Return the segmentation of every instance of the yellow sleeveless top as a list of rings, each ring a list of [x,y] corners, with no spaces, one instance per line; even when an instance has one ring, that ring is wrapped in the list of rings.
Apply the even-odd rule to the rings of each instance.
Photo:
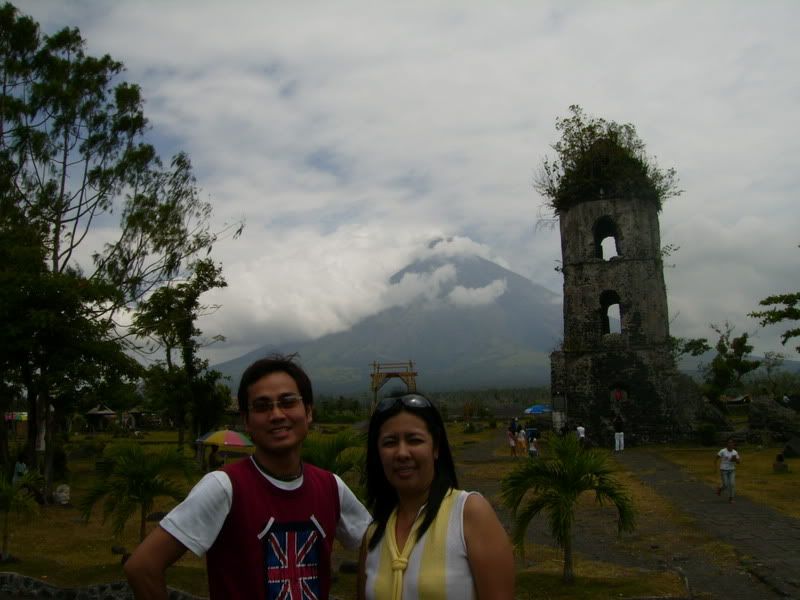
[[[418,529],[424,517],[424,511],[420,511],[403,548],[398,548],[395,533],[397,516],[395,511],[390,515],[383,537],[377,546],[367,553],[365,568],[366,572],[366,596],[368,600],[468,600],[475,597],[474,586],[467,558],[463,532],[463,509],[470,492],[450,490],[443,500],[436,517],[420,540],[416,540]],[[376,526],[372,525],[368,530],[366,540],[370,538]]]

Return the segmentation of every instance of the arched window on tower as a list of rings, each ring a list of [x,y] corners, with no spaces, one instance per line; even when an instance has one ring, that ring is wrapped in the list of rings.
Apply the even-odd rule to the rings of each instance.
[[[604,334],[614,333],[618,334],[622,333],[622,322],[623,316],[621,311],[619,294],[612,290],[605,290],[600,296],[602,332]]]
[[[608,260],[619,255],[618,234],[618,230],[616,224],[612,218],[606,215],[598,219],[593,227],[594,239],[595,257]]]

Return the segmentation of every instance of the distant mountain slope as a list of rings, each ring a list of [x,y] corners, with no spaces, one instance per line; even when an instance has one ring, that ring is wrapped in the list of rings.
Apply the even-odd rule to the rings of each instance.
[[[562,311],[559,297],[545,288],[492,262],[477,256],[435,256],[411,264],[390,278],[391,288],[400,298],[410,290],[425,290],[406,303],[389,308],[354,325],[350,330],[324,336],[315,340],[283,345],[279,348],[268,346],[214,367],[230,377],[234,388],[247,364],[272,351],[298,352],[319,393],[338,394],[368,391],[370,366],[373,361],[391,362],[413,360],[419,374],[418,387],[432,390],[469,389],[484,387],[519,387],[549,383],[549,354],[562,337]]]

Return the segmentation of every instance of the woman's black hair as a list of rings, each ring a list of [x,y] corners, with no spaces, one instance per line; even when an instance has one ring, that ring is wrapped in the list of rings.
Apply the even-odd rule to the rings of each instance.
[[[420,539],[435,518],[445,496],[449,490],[458,488],[456,472],[443,421],[439,412],[433,404],[427,407],[406,406],[402,403],[400,394],[392,407],[382,411],[375,411],[370,419],[368,433],[366,467],[366,485],[367,503],[373,513],[373,521],[377,525],[368,543],[370,551],[375,548],[384,534],[388,520],[398,501],[397,493],[386,478],[381,461],[378,446],[378,438],[382,425],[391,418],[404,411],[421,418],[425,423],[433,439],[434,447],[439,452],[434,462],[434,477],[430,489],[423,520],[417,532],[416,539]]]

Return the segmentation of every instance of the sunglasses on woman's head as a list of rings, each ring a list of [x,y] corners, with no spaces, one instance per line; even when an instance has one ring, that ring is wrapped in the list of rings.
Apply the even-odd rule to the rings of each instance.
[[[415,409],[424,408],[429,408],[433,406],[430,400],[419,394],[407,394],[399,397],[388,397],[383,399],[376,405],[375,412],[382,412],[393,408],[399,404],[407,408]]]

